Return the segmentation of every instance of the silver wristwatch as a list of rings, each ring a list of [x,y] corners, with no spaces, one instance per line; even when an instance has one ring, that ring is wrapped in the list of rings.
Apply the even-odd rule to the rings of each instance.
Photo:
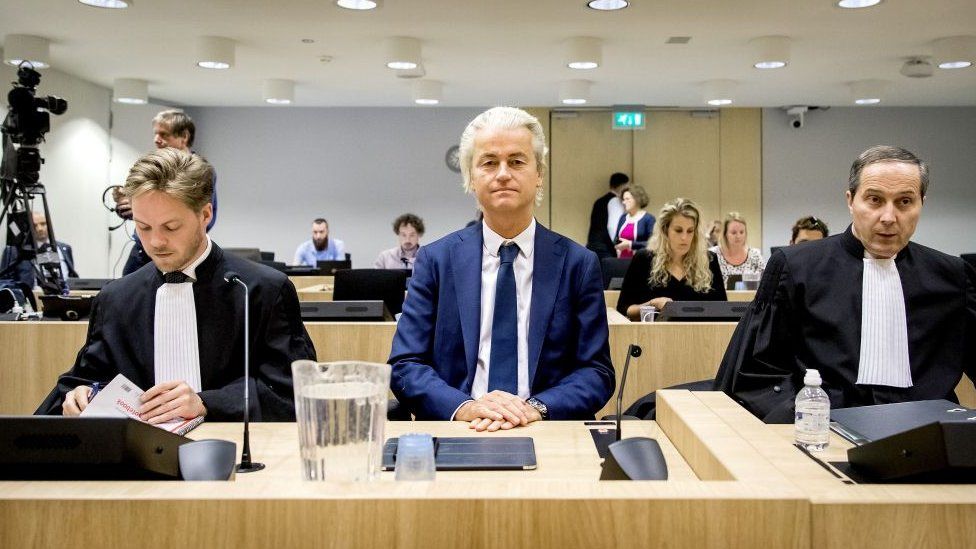
[[[534,397],[531,397],[525,402],[530,406],[537,410],[540,414],[543,420],[547,420],[549,415],[547,405],[542,402]]]

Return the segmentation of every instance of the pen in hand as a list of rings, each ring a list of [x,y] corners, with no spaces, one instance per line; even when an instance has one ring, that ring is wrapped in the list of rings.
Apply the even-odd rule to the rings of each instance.
[[[98,393],[102,388],[101,383],[97,382],[93,382],[88,396],[88,402],[90,403],[92,400]]]

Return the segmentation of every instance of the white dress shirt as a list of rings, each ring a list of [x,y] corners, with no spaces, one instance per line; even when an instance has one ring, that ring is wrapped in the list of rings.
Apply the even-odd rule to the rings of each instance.
[[[625,213],[625,209],[620,198],[614,195],[607,203],[608,216],[607,229],[610,240],[616,242],[617,232],[617,227],[619,222],[619,218]]]
[[[528,369],[528,345],[529,313],[531,304],[534,242],[536,223],[534,218],[527,228],[513,239],[505,239],[483,224],[483,239],[481,289],[480,336],[477,364],[472,386],[471,395],[476,400],[488,392],[493,317],[494,311],[496,280],[500,265],[499,248],[503,243],[513,242],[519,246],[520,250],[513,264],[517,293],[517,324],[518,396],[523,399],[527,399],[531,396]]]
[[[879,385],[906,388],[912,386],[907,333],[907,321],[903,289],[894,259],[876,259],[865,257],[863,261],[861,339],[857,384]]]
[[[212,243],[207,235],[207,244],[203,253],[182,271],[193,280],[183,283],[165,283],[157,289],[154,313],[154,372],[155,384],[173,381],[185,381],[196,393],[202,390],[196,315],[192,281],[196,281],[195,270],[211,253]]]

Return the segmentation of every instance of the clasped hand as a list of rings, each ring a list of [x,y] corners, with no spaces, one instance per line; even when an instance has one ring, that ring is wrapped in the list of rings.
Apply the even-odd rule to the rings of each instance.
[[[141,419],[151,424],[165,423],[179,417],[187,419],[205,415],[207,411],[200,397],[183,381],[173,381],[155,385],[143,394],[140,398],[142,405],[139,410]],[[78,416],[89,404],[91,388],[87,386],[79,386],[66,394],[62,407],[62,413],[66,416]]]
[[[495,390],[483,396],[476,400],[467,402],[460,407],[455,415],[455,420],[469,422],[469,427],[478,431],[488,431],[507,430],[519,426],[523,426],[535,421],[541,420],[541,414],[518,396],[503,391]]]

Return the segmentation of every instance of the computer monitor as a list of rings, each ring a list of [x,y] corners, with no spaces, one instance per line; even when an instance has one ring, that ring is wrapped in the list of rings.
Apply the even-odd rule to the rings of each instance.
[[[261,250],[260,253],[262,262],[263,261],[274,261],[275,259],[275,252],[273,251],[267,251]]]
[[[100,291],[106,284],[114,279],[79,278],[68,278],[66,281],[70,290],[81,290],[94,291],[96,290]]]
[[[0,416],[0,480],[176,480],[180,478],[178,455],[178,447],[192,440],[129,418],[36,416]]]
[[[729,274],[726,281],[726,290],[732,290],[736,289],[735,287],[736,283],[743,281],[743,274]]]
[[[750,306],[750,302],[710,301],[671,301],[666,304],[659,317],[660,321],[691,322],[738,322]]]
[[[603,258],[601,261],[601,266],[603,277],[603,283],[604,289],[610,289],[611,281],[615,278],[623,279],[629,267],[631,260],[630,258],[625,259],[617,258]]]
[[[92,307],[93,297],[89,295],[83,296],[41,295],[40,298],[45,318],[59,318],[66,321],[74,321],[86,319],[89,315]]]
[[[258,248],[223,248],[225,252],[230,253],[242,258],[257,262],[262,261],[261,252]]]
[[[349,269],[336,272],[334,282],[333,299],[337,301],[362,300],[381,300],[391,314],[395,315],[401,313],[406,290],[407,272],[402,269]]]
[[[337,271],[345,269],[351,269],[351,260],[327,260],[325,261],[317,261],[317,267],[319,270],[321,275],[327,275],[325,276],[335,275]]]

